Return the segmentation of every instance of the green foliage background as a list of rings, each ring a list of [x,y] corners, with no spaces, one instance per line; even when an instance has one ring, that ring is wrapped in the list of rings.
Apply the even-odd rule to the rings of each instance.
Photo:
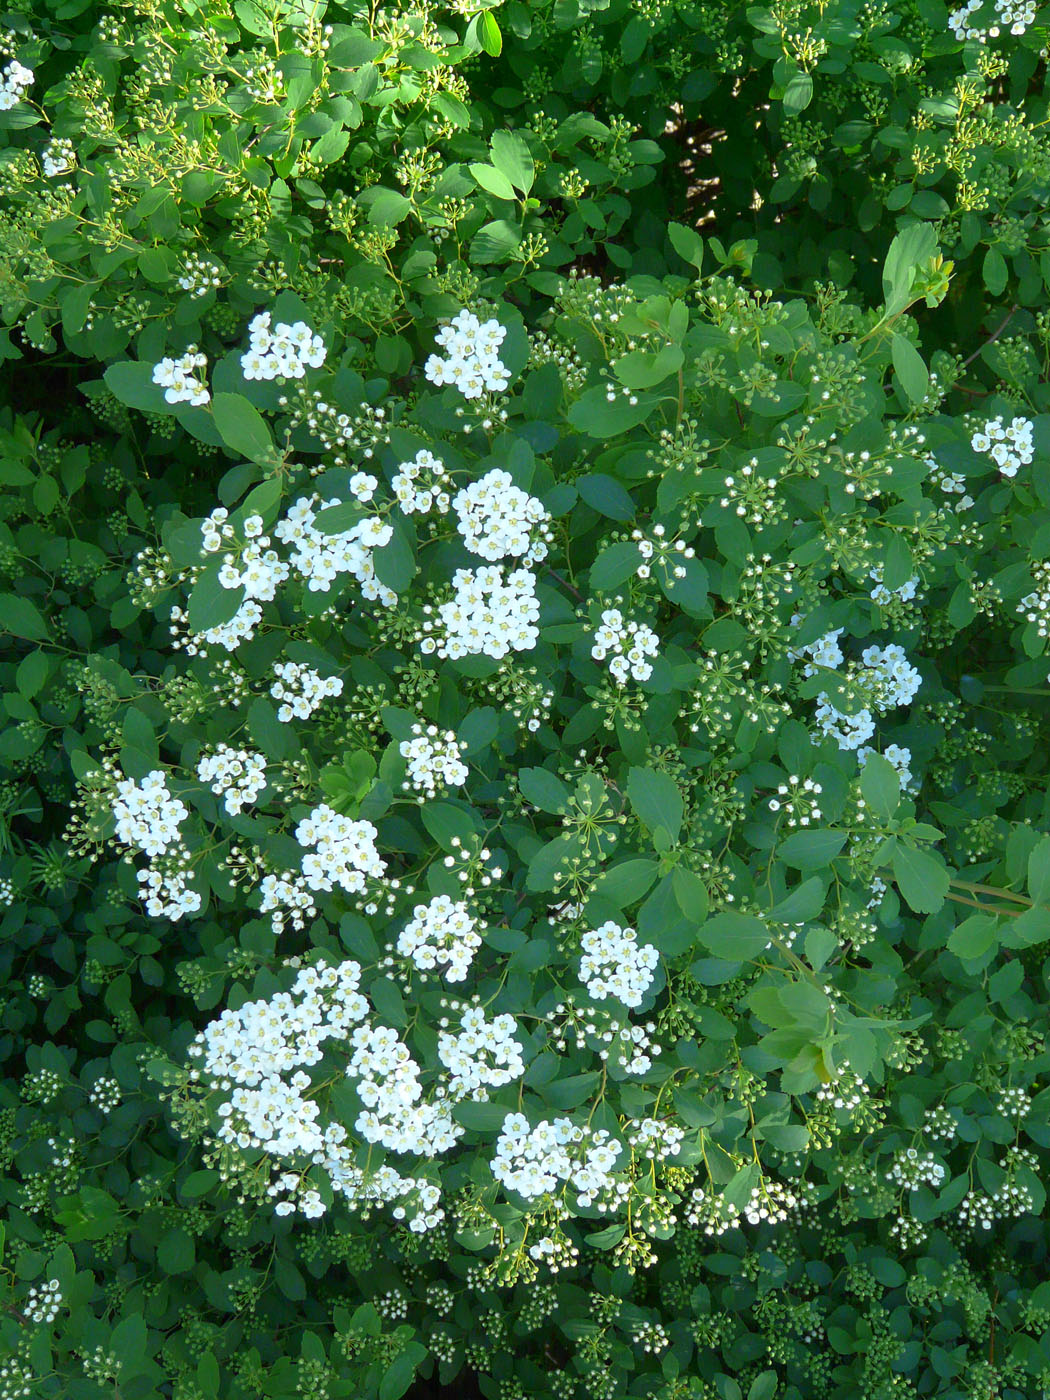
[[[9,882],[2,959],[3,1395],[211,1398],[378,1395],[474,1376],[486,1400],[625,1395],[770,1400],[848,1394],[1040,1399],[1050,1381],[1050,1285],[1046,1281],[1045,1151],[1050,1148],[1045,945],[1050,935],[1045,642],[1017,611],[1046,555],[1050,520],[1046,22],[1042,11],[1018,34],[954,38],[945,5],[509,4],[377,11],[365,5],[137,3],[109,13],[81,0],[28,4],[4,16],[10,57],[34,72],[28,98],[0,113],[0,875]],[[355,957],[370,967],[384,934],[336,899],[305,933],[275,936],[239,894],[224,895],[215,853],[201,917],[173,923],[144,915],[130,864],[100,838],[68,843],[72,810],[98,821],[83,787],[99,751],[181,769],[240,723],[214,667],[172,659],[167,613],[197,566],[198,521],[220,501],[234,512],[261,486],[270,520],[302,489],[292,469],[333,450],[291,404],[238,374],[248,322],[260,309],[304,317],[330,348],[311,383],[363,424],[385,476],[420,445],[467,469],[509,462],[553,516],[555,538],[537,668],[554,695],[552,719],[529,738],[469,666],[428,688],[393,626],[350,637],[297,599],[280,620],[334,660],[369,657],[350,696],[302,746],[347,810],[371,810],[397,851],[425,867],[460,829],[487,832],[498,814],[509,876],[491,905],[504,936],[480,968],[511,1013],[563,995],[579,928],[533,920],[549,904],[585,901],[661,948],[663,979],[645,1011],[665,1046],[674,1110],[693,1133],[686,1166],[666,1169],[632,1232],[574,1213],[564,1226],[580,1262],[531,1278],[525,1250],[500,1274],[493,1222],[519,1247],[523,1213],[468,1170],[488,1155],[496,1117],[477,1112],[455,1162],[461,1214],[425,1236],[333,1208],[318,1222],[280,1218],[208,1151],[206,1121],[185,1078],[191,1039],[223,1007],[288,985],[287,956]],[[813,706],[828,677],[804,679],[785,651],[840,627],[853,648],[898,641],[923,674],[916,702],[880,725],[880,740],[910,747],[915,783],[811,738]],[[514,328],[508,422],[466,436],[454,389],[436,392],[421,377],[441,322],[465,305]],[[468,732],[471,797],[427,810],[399,796],[399,772],[362,809],[344,755],[401,739],[407,711]],[[739,1208],[759,1181],[805,1178],[816,1192],[785,1222],[711,1234],[660,1212],[687,1201],[702,1144],[711,1186]],[[587,638],[618,595],[660,632],[656,680],[618,694],[590,658]],[[199,343],[215,392],[237,397],[222,423],[212,410],[170,407],[148,372],[162,357]],[[594,1044],[525,1079],[536,1109],[586,1113],[595,1093]],[[1020,415],[1034,424],[1035,461],[1005,480],[970,438],[989,418]],[[697,556],[679,593],[638,577],[633,529],[686,538]],[[792,775],[821,782],[823,815],[791,833],[767,806]],[[409,538],[412,598],[448,577],[451,542]],[[740,519],[725,476],[757,458],[777,482]],[[1029,1207],[974,1231],[959,1205],[1018,1187]],[[908,1149],[934,1153],[946,1176],[939,1188],[890,1179]],[[611,1112],[647,1113],[664,1089],[612,1078]],[[29,1289],[57,1279],[63,1305],[52,1322],[33,1322]],[[926,463],[962,476],[974,504],[963,518]],[[202,844],[227,837],[215,801],[193,804]],[[66,177],[45,176],[41,150],[53,137],[72,143]],[[921,579],[916,601],[871,600],[873,567],[891,589]],[[286,815],[279,800],[241,836],[274,840]],[[411,989],[416,1020],[443,1014],[435,987]],[[192,258],[217,282],[199,295],[178,285]],[[604,805],[601,834],[581,820],[579,803]],[[861,1080],[828,1099],[845,1060]],[[874,916],[864,906],[876,878],[889,887]]]

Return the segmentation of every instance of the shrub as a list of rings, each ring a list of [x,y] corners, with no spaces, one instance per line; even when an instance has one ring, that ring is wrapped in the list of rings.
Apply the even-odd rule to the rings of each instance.
[[[70,0],[10,16],[0,98],[5,340],[11,402],[1,421],[3,884],[4,1394],[380,1397],[453,1381],[492,1400],[632,1394],[726,1400],[908,1394],[1028,1400],[1048,1386],[1044,1163],[1048,1137],[1043,947],[1050,935],[1046,790],[1048,331],[1042,288],[1042,30],[1028,13],[998,11],[1006,34],[953,38],[946,8],[745,10],[557,4],[409,13],[145,5],[112,17]]]
[[[620,1386],[653,1355],[667,1383],[690,1364],[710,1298],[686,1241],[798,1224],[802,1241],[834,1209],[848,1232],[833,1245],[852,1289],[862,1255],[886,1288],[904,1287],[891,1256],[933,1242],[935,1257],[990,1215],[1028,1218],[1043,1207],[1035,1153],[1002,1132],[1028,1113],[1038,1058],[996,1099],[1004,1023],[990,1016],[968,1090],[957,1092],[944,989],[1015,948],[1023,960],[999,990],[1025,1020],[1023,949],[1043,937],[1041,800],[1016,781],[1030,725],[999,712],[965,747],[1011,743],[995,816],[941,830],[929,818],[964,810],[966,759],[938,745],[945,714],[1045,672],[1024,529],[1043,475],[1031,460],[1044,418],[949,418],[936,380],[919,402],[898,329],[928,245],[904,236],[891,249],[882,313],[831,303],[826,319],[745,292],[730,280],[564,287],[544,335],[531,338],[506,303],[465,312],[444,329],[407,398],[363,387],[327,341],[298,379],[271,385],[245,345],[202,374],[210,401],[169,407],[149,365],[117,365],[106,377],[131,406],[177,412],[186,430],[256,461],[230,470],[205,521],[169,517],[161,554],[140,561],[138,593],[183,656],[95,737],[104,762],[78,751],[77,849],[124,851],[112,875],[154,915],[186,926],[200,954],[180,976],[203,1012],[227,1001],[195,1040],[175,1029],[150,1062],[183,1134],[203,1140],[206,1170],[262,1209],[257,1226],[285,1244],[320,1216],[321,1238],[380,1242],[386,1258],[446,1260],[407,1316],[425,1341],[388,1358],[391,1394],[429,1354],[447,1375],[482,1358],[467,1321],[434,1323],[431,1293],[461,1279],[464,1300],[545,1275],[570,1370],[590,1385]],[[742,1352],[729,1329],[723,1361],[764,1392],[773,1353],[797,1388],[821,1373],[788,1348]],[[391,1274],[382,1268],[371,1300],[336,1315],[337,1330],[372,1333]],[[663,1257],[682,1318],[652,1312],[648,1268]],[[249,328],[259,343],[303,312],[287,294]],[[597,1327],[588,1295],[561,1277],[577,1266],[614,1299]],[[860,1191],[879,1232],[862,1247],[849,1237]],[[528,1376],[528,1351],[516,1341],[489,1374]],[[805,1326],[865,1325],[845,1298]],[[969,1105],[997,1127],[964,1130],[979,1152],[950,1146]],[[391,1099],[382,1067],[396,1062],[405,1088]],[[1001,558],[1003,531],[1018,535],[1017,558]],[[896,357],[895,402],[880,387]],[[577,1158],[554,1147],[574,1127]],[[609,1350],[618,1327],[635,1346]]]

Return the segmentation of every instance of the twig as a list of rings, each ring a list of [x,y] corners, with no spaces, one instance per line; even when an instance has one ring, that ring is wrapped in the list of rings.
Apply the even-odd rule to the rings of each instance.
[[[986,341],[963,362],[963,368],[966,368],[981,352],[985,348],[996,340],[1005,329],[1015,313],[1019,310],[1019,305],[1015,303],[999,326],[987,341]]]

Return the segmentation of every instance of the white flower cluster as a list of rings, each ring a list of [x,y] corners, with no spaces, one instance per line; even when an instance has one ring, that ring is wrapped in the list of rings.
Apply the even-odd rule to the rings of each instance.
[[[837,710],[823,693],[819,696],[815,717],[824,735],[835,738],[842,750],[856,749],[875,735],[875,721],[870,709],[864,708],[855,714],[847,715]]]
[[[347,1076],[358,1080],[357,1091],[365,1107],[355,1122],[355,1129],[368,1142],[382,1145],[392,1151],[418,1154],[431,1157],[449,1149],[464,1132],[452,1119],[449,1100],[423,1104],[419,1068],[407,1048],[391,1028],[359,1026],[349,1038],[353,1053],[347,1068]]]
[[[207,404],[211,396],[205,385],[203,375],[196,373],[207,366],[207,356],[193,344],[188,346],[182,356],[177,359],[166,357],[152,369],[152,382],[165,388],[165,401],[170,404],[186,402],[196,406]]]
[[[660,523],[652,527],[653,539],[648,539],[639,528],[632,532],[632,540],[637,546],[643,561],[636,570],[636,576],[644,581],[651,577],[654,565],[661,567],[669,588],[675,581],[684,579],[688,574],[683,561],[695,558],[695,550],[685,544],[683,539],[665,540],[665,527]]]
[[[908,662],[903,648],[896,644],[890,644],[883,648],[872,646],[863,651],[861,657],[863,663],[872,673],[872,679],[878,687],[877,709],[882,710],[910,704],[921,687],[922,681],[920,673]]]
[[[817,1102],[830,1104],[834,1109],[850,1113],[861,1105],[867,1094],[866,1086],[863,1080],[845,1064],[840,1067],[838,1075],[827,1084],[821,1085],[816,1092]]]
[[[474,956],[483,941],[465,902],[452,900],[447,896],[439,894],[426,903],[414,906],[412,919],[398,937],[397,952],[405,957],[410,957],[417,968],[425,972],[441,967],[446,980],[451,983],[464,980]]]
[[[1017,613],[1025,617],[1027,622],[1037,624],[1038,637],[1045,638],[1050,634],[1050,561],[1041,561],[1033,566],[1032,572],[1035,589],[1022,598],[1016,609]]]
[[[271,914],[271,926],[275,935],[283,932],[286,922],[290,920],[292,928],[297,931],[305,927],[305,919],[314,917],[317,912],[313,894],[302,875],[290,872],[268,874],[263,878],[258,887],[261,898],[260,912]]]
[[[261,601],[272,601],[280,584],[287,580],[290,570],[270,546],[269,536],[259,534],[254,538],[249,538],[237,555],[230,551],[225,555],[219,573],[219,582],[227,590],[244,589],[246,599]],[[245,523],[246,531],[251,534],[253,524],[261,528],[260,517],[250,517]]]
[[[788,827],[808,826],[811,821],[820,821],[822,813],[815,800],[823,793],[823,786],[808,777],[801,781],[797,775],[791,774],[787,783],[778,784],[777,797],[769,800],[768,807],[775,813],[786,810]]]
[[[378,832],[373,824],[365,820],[353,820],[336,812],[326,804],[321,804],[296,826],[295,839],[308,853],[302,858],[302,873],[310,890],[332,892],[334,882],[349,893],[359,893],[365,889],[366,877],[381,878],[387,865],[377,853],[374,842]]]
[[[691,1227],[701,1229],[706,1236],[719,1237],[738,1225],[741,1215],[740,1210],[725,1199],[723,1195],[713,1193],[702,1187],[693,1188],[690,1199],[685,1211],[685,1221]]]
[[[959,1222],[973,1229],[981,1228],[992,1229],[996,1220],[1017,1218],[1032,1211],[1034,1202],[1031,1192],[1027,1187],[1013,1180],[1007,1180],[989,1196],[972,1189],[963,1200],[959,1209]]]
[[[940,466],[932,455],[928,455],[923,459],[930,468],[930,483],[939,487],[946,495],[961,497],[954,504],[954,509],[957,513],[973,508],[974,499],[967,493],[966,480],[960,473],[949,472]]]
[[[505,1012],[486,1021],[483,1007],[466,1008],[461,1018],[459,1035],[442,1030],[438,1038],[438,1056],[444,1066],[453,1073],[446,1090],[453,1100],[471,1099],[477,1101],[488,1099],[487,1088],[500,1087],[520,1078],[525,1069],[521,1045],[514,1038],[516,1027],[513,1017]]]
[[[441,1195],[439,1186],[423,1177],[402,1177],[389,1164],[370,1171],[360,1168],[345,1160],[329,1159],[325,1164],[330,1174],[333,1188],[343,1193],[351,1206],[362,1206],[366,1211],[373,1206],[400,1200],[391,1213],[396,1220],[405,1222],[412,1233],[422,1233],[439,1225],[446,1213],[438,1205]]]
[[[815,674],[819,668],[837,669],[842,663],[844,659],[838,640],[844,629],[839,628],[825,634],[813,642],[797,648],[787,648],[786,655],[790,661],[796,661],[805,655],[810,658],[803,668],[803,675],[808,678]],[[794,614],[791,619],[791,626],[798,626],[802,620],[802,614]]]
[[[871,599],[881,606],[891,603],[895,597],[904,602],[911,601],[915,597],[919,581],[918,575],[910,578],[894,590],[890,590],[883,582],[884,568],[883,564],[877,564],[869,572],[869,577],[877,583],[870,593]]]
[[[581,941],[582,954],[580,977],[592,999],[598,1001],[613,997],[629,1008],[637,1007],[652,982],[659,955],[654,945],[638,945],[635,929],[621,927],[613,921],[608,921],[597,929],[583,934]]]
[[[957,1120],[948,1108],[942,1105],[927,1109],[924,1117],[923,1130],[930,1137],[943,1140],[950,1143],[956,1138],[958,1130]]]
[[[428,450],[420,449],[412,462],[401,462],[391,482],[395,498],[404,514],[426,514],[435,509],[443,514],[449,511],[451,499],[443,484],[447,474],[444,464]]]
[[[539,604],[535,596],[535,576],[526,569],[513,570],[504,578],[500,566],[490,565],[477,570],[457,569],[453,577],[454,595],[451,601],[440,605],[437,611],[443,634],[440,638],[429,635],[422,636],[420,644],[423,654],[435,654],[442,659],[481,654],[500,660],[513,651],[532,650],[538,639]],[[428,620],[423,623],[423,634],[431,634],[436,624]],[[429,605],[423,611],[431,612]]]
[[[1010,33],[1016,36],[1023,34],[1034,21],[1038,9],[1033,0],[995,0],[995,9],[998,22],[986,29],[970,24],[970,16],[984,8],[985,0],[967,0],[964,5],[949,15],[948,26],[956,40],[960,41],[975,38],[984,43],[988,37],[998,37],[1002,25],[1008,26]]]
[[[916,1148],[911,1147],[896,1151],[892,1166],[886,1177],[893,1184],[912,1191],[922,1185],[939,1188],[947,1178],[947,1169],[935,1157],[931,1152],[920,1153]]]
[[[190,251],[185,255],[181,272],[177,280],[177,285],[183,290],[189,292],[192,297],[200,298],[206,295],[209,291],[222,285],[221,275],[223,270],[212,259]]]
[[[41,159],[44,175],[50,178],[60,175],[73,168],[76,162],[75,144],[67,138],[53,137],[41,153]]]
[[[491,1165],[493,1174],[505,1187],[530,1200],[557,1192],[560,1183],[567,1183],[579,1193],[579,1205],[590,1206],[598,1195],[617,1190],[610,1175],[623,1149],[605,1130],[593,1131],[587,1127],[575,1125],[566,1117],[542,1121],[533,1129],[522,1113],[511,1113],[505,1119]]]
[[[909,767],[911,760],[911,751],[906,747],[890,743],[882,751],[881,756],[891,763],[897,771],[902,791],[907,789],[909,784],[913,781],[913,775]],[[857,750],[857,758],[862,768],[870,756],[876,752],[872,747],[866,746]]]
[[[984,429],[972,435],[971,446],[976,451],[989,454],[998,466],[1003,476],[1013,478],[1020,466],[1031,464],[1034,453],[1032,438],[1034,423],[1022,417],[1014,417],[1009,426],[1004,427],[1002,415],[985,422]]]
[[[13,58],[0,73],[0,112],[12,109],[22,98],[34,81],[34,71],[26,67]]]
[[[434,339],[447,353],[447,359],[434,354],[427,359],[424,369],[426,379],[437,386],[454,384],[467,400],[480,398],[484,392],[501,392],[509,382],[509,372],[497,354],[506,334],[506,328],[493,318],[482,324],[477,316],[465,309],[453,317],[450,325],[441,329]]]
[[[347,1132],[337,1123],[322,1133],[317,1123],[320,1105],[303,1096],[312,1083],[304,1068],[320,1063],[326,1039],[344,1040],[370,1009],[359,991],[360,965],[349,960],[334,968],[321,961],[315,966],[301,969],[290,992],[275,994],[271,999],[248,1002],[236,1011],[226,1009],[199,1034],[189,1049],[190,1056],[204,1061],[193,1077],[205,1074],[225,1091],[235,1086],[228,1100],[219,1105],[218,1114],[224,1121],[217,1139],[245,1150],[261,1148],[275,1158],[306,1154],[319,1165],[338,1152]],[[301,1206],[308,1216],[322,1215],[324,1208],[316,1191],[305,1194]],[[277,1207],[277,1214],[287,1214],[295,1207],[287,1201]],[[280,1183],[286,1189],[298,1184],[297,1176]]]
[[[344,681],[336,676],[321,677],[319,673],[304,664],[288,661],[275,664],[274,673],[277,679],[271,684],[270,695],[281,702],[276,716],[280,722],[287,723],[294,719],[310,719],[325,698],[342,695]]]
[[[137,880],[140,886],[140,896],[144,901],[147,913],[152,917],[166,918],[175,922],[184,915],[198,912],[203,904],[201,895],[188,887],[188,871],[177,866],[162,869],[152,865],[137,872]]]
[[[112,810],[116,821],[116,836],[119,841],[139,849],[148,856],[160,855],[179,840],[179,824],[188,816],[188,810],[181,800],[171,797],[163,770],[153,770],[138,784],[129,778],[118,782]]]
[[[94,1083],[89,1094],[89,1103],[98,1108],[103,1115],[107,1115],[118,1106],[122,1098],[122,1092],[119,1082],[111,1076],[101,1075]]]
[[[631,1332],[632,1345],[640,1348],[646,1354],[657,1355],[665,1351],[670,1344],[670,1337],[665,1327],[656,1320],[645,1320],[633,1325]]]
[[[375,578],[373,551],[388,544],[393,534],[392,528],[377,517],[367,517],[347,531],[336,534],[325,533],[315,527],[319,513],[314,509],[319,503],[323,509],[341,504],[337,497],[324,502],[316,495],[298,499],[274,530],[276,538],[295,548],[289,563],[304,577],[311,592],[328,592],[333,581],[342,573],[350,573],[361,585],[363,596],[370,601],[377,600],[388,608],[397,602],[397,594]]]
[[[495,468],[457,493],[452,504],[459,518],[459,531],[468,550],[489,561],[497,561],[512,555],[534,564],[546,558],[550,536],[549,515],[539,500],[515,486],[509,472]]]
[[[647,1073],[652,1066],[652,1059],[662,1053],[662,1046],[652,1040],[652,1035],[656,1028],[654,1022],[648,1022],[644,1027],[640,1025],[621,1024],[614,1019],[599,1037],[606,1043],[598,1053],[603,1062],[608,1060],[611,1052],[608,1046],[613,1045],[616,1055],[616,1062],[626,1074],[641,1075]]]
[[[598,1056],[605,1063],[613,1056],[615,1064],[627,1074],[645,1074],[652,1066],[652,1059],[662,1054],[662,1046],[653,1040],[657,1025],[651,1021],[641,1025],[633,1025],[612,1015],[607,1008],[588,1008],[582,1013],[571,1003],[555,1007],[554,1016],[560,1019],[552,1021],[552,1045],[555,1050],[564,1053],[569,1037],[574,1037],[577,1050],[586,1049],[588,1036],[599,1042]]]
[[[998,1091],[996,1099],[996,1111],[1002,1115],[1022,1120],[1027,1117],[1031,1107],[1031,1103],[1027,1089],[1022,1086],[1001,1086]]]
[[[595,632],[591,655],[594,660],[604,661],[611,650],[613,655],[609,663],[609,670],[618,683],[624,685],[629,675],[638,681],[645,681],[651,676],[653,667],[647,658],[657,656],[660,640],[647,625],[631,620],[625,621],[621,612],[616,609],[605,609],[601,615],[601,624]]]
[[[326,348],[320,335],[316,334],[301,320],[291,324],[280,322],[271,330],[271,313],[267,311],[255,316],[249,326],[251,350],[240,357],[245,380],[272,380],[279,377],[294,379],[303,378],[307,367],[319,367],[325,362]]]
[[[808,1197],[804,1184],[799,1183],[797,1192],[785,1184],[765,1177],[752,1190],[749,1200],[742,1211],[749,1224],[757,1225],[763,1223],[777,1224],[785,1222],[793,1210],[803,1208],[808,1202]]]
[[[847,674],[861,681],[871,691],[870,705],[851,715],[840,712],[831,702],[825,691],[818,696],[816,718],[824,734],[835,738],[842,750],[858,749],[874,736],[875,730],[874,712],[881,713],[896,706],[910,704],[922,683],[920,672],[909,664],[902,648],[894,643],[882,648],[874,646],[866,648],[861,655],[864,672],[851,663]],[[833,654],[828,647],[823,649],[824,664],[831,664],[827,658]]]
[[[435,795],[440,787],[464,785],[470,771],[460,758],[460,750],[466,748],[466,743],[458,741],[454,732],[450,731],[441,734],[435,725],[429,725],[425,728],[417,722],[412,727],[413,739],[400,742],[399,752],[407,761],[407,780],[404,785],[406,790],[413,789],[420,793],[420,802]]]
[[[208,629],[194,639],[186,650],[194,655],[200,643],[223,646],[228,651],[234,651],[240,643],[251,638],[262,617],[260,603],[273,600],[277,587],[289,577],[289,567],[270,546],[270,539],[263,531],[263,518],[257,515],[247,517],[243,526],[245,541],[243,545],[231,548],[236,533],[225,508],[217,506],[202,524],[202,550],[205,555],[225,550],[218,576],[220,585],[227,590],[244,589],[244,596],[234,616],[227,622]],[[180,609],[172,608],[173,623],[186,618]]]
[[[254,751],[236,750],[222,741],[213,752],[202,755],[197,766],[197,775],[200,780],[211,785],[211,791],[217,795],[225,795],[225,809],[231,815],[237,815],[247,806],[252,805],[266,785],[265,769],[267,761],[265,756]]]
[[[58,1280],[52,1279],[38,1287],[31,1287],[26,1298],[25,1311],[30,1320],[35,1323],[49,1324],[57,1317],[62,1301],[61,1287]]]
[[[627,1129],[627,1143],[647,1160],[661,1162],[678,1155],[685,1136],[684,1130],[669,1121],[650,1118],[630,1120]]]

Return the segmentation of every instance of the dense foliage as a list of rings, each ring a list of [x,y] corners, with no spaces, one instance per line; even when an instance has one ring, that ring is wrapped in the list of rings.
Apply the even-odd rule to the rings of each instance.
[[[5,16],[0,57],[0,588],[2,1007],[0,1394],[190,1400],[400,1395],[452,1381],[492,1400],[896,1396],[1040,1400],[1050,1383],[1045,1174],[1048,1163],[1050,440],[1045,19],[1025,3],[741,6],[582,0],[388,9],[287,0],[141,0],[102,15],[85,0],[39,0]]]

